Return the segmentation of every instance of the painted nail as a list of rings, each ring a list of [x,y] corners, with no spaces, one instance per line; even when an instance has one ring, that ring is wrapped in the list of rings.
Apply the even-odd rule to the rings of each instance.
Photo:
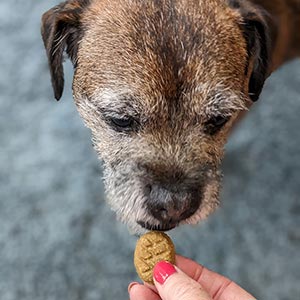
[[[132,288],[134,286],[140,284],[137,282],[131,282],[128,287],[128,293],[130,293],[130,291]]]
[[[170,263],[166,261],[161,261],[156,264],[154,268],[153,273],[154,278],[158,283],[162,284],[166,281],[168,277],[177,272],[173,265]]]

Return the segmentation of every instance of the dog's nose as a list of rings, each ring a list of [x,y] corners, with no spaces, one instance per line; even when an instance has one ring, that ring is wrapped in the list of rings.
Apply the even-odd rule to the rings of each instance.
[[[153,217],[159,221],[164,224],[169,223],[175,224],[189,217],[195,213],[199,206],[200,202],[198,199],[200,196],[193,192],[182,192],[178,191],[174,192],[162,186],[156,184],[151,186],[149,184],[147,187],[148,198],[147,205],[148,210]]]

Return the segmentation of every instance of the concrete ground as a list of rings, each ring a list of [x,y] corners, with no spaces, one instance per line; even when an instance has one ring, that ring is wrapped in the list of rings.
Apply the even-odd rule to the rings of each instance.
[[[115,217],[104,201],[100,164],[91,146],[89,131],[85,128],[75,109],[70,92],[72,69],[69,63],[66,68],[66,91],[62,100],[58,103],[53,100],[46,60],[39,32],[40,15],[59,1],[10,0],[0,2],[0,212],[0,300],[70,300],[127,299],[127,283],[136,278],[132,258],[136,238],[129,235],[125,226],[115,221]],[[224,183],[221,208],[205,222],[195,227],[182,227],[172,233],[178,252],[194,259],[236,281],[260,299],[270,300],[300,299],[300,153],[300,61],[295,61],[283,67],[268,80],[260,101],[253,108],[231,138],[224,163]]]

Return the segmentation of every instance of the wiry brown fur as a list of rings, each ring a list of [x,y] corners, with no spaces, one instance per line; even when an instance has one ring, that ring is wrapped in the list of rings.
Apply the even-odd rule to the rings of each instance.
[[[191,198],[190,190],[199,192],[199,206],[193,215],[186,218],[182,223],[197,223],[217,207],[220,176],[219,169],[225,143],[231,127],[238,115],[253,101],[257,100],[264,81],[271,71],[283,62],[299,53],[298,40],[282,37],[282,27],[273,25],[284,19],[283,12],[278,16],[269,8],[271,1],[207,0],[151,0],[147,1],[133,0],[91,0],[83,6],[81,0],[67,1],[68,6],[80,7],[81,11],[75,23],[62,15],[55,16],[80,34],[75,48],[69,45],[67,49],[76,67],[73,86],[75,102],[86,124],[92,131],[95,148],[105,163],[105,179],[109,201],[121,219],[135,231],[141,230],[136,222],[141,220],[156,227],[160,224],[146,209],[149,196],[144,187],[158,182],[179,195],[183,201]],[[123,117],[128,115],[138,119],[138,129],[128,133],[118,132],[107,121],[112,117]],[[231,118],[223,128],[214,134],[208,134],[207,127],[211,119],[219,116]],[[53,47],[48,34],[43,33],[47,50]],[[62,93],[61,86],[54,80],[54,89]],[[56,55],[49,51],[51,68]],[[299,8],[299,1],[290,1],[290,5]],[[275,1],[278,6],[287,7],[282,1]],[[265,6],[267,12],[251,2]],[[282,24],[287,27],[290,33],[291,22]],[[288,41],[289,51],[282,43]],[[44,23],[50,18],[46,15]]]

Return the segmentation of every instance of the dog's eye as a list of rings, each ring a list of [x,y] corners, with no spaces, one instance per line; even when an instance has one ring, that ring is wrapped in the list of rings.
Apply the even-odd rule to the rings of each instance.
[[[111,125],[113,125],[114,129],[118,131],[129,131],[133,130],[135,124],[135,120],[131,117],[119,118],[111,117],[110,120]]]
[[[228,116],[215,116],[208,120],[205,124],[205,132],[208,134],[213,135],[215,134],[229,121],[230,117]]]

